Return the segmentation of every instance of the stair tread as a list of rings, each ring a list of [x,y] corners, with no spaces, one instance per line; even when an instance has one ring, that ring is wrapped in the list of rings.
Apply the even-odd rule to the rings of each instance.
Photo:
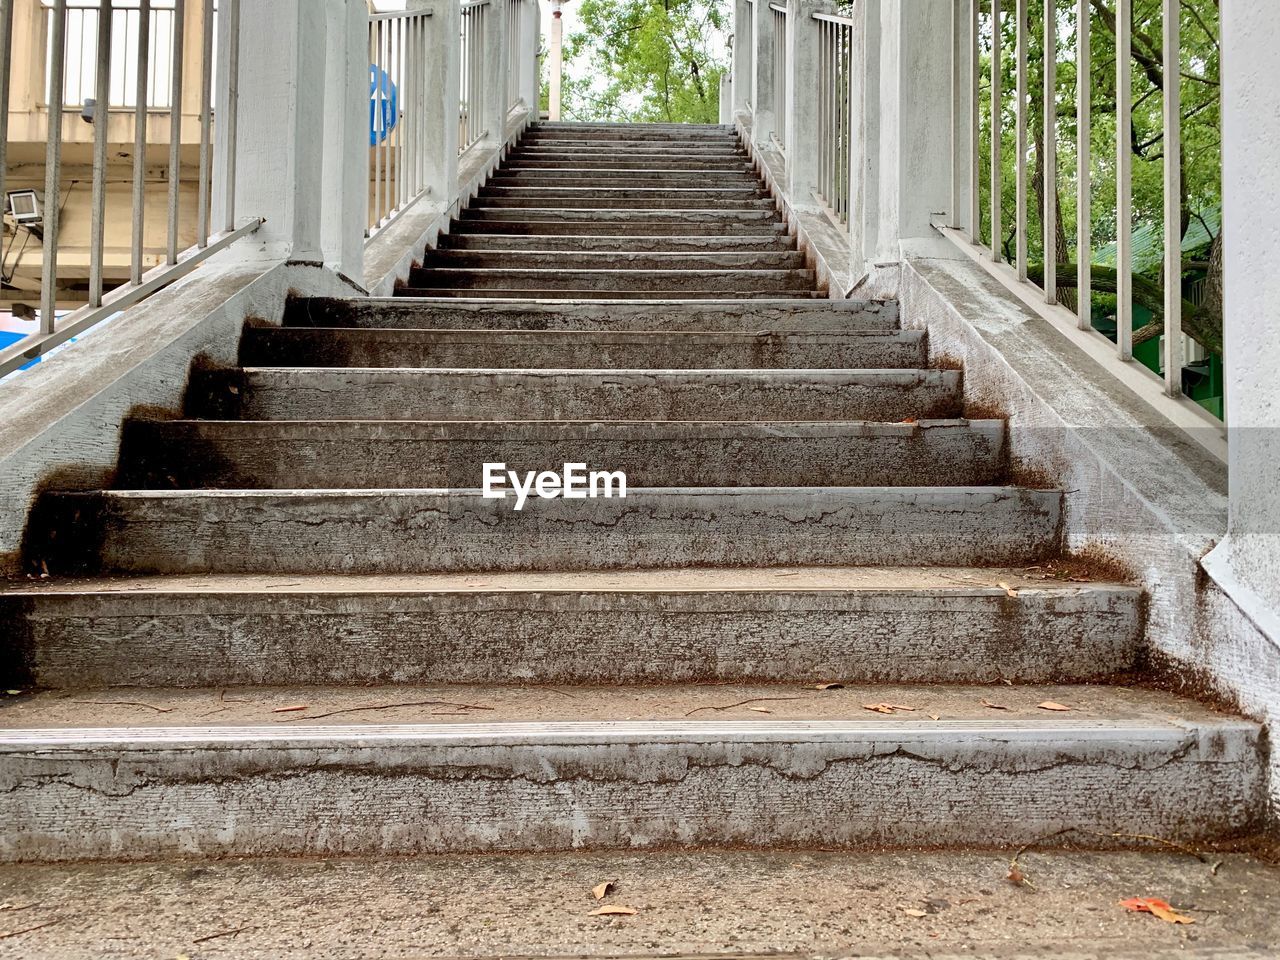
[[[52,577],[0,581],[0,596],[115,595],[154,596],[169,594],[245,594],[272,596],[323,594],[520,593],[840,593],[859,592],[961,596],[1009,595],[1005,584],[1019,594],[1141,593],[1139,586],[1107,580],[1060,580],[1027,567],[866,567],[695,568],[648,570],[386,574],[205,574],[96,577]]]
[[[512,743],[651,742],[655,739],[819,740],[846,739],[891,742],[895,739],[949,741],[1086,739],[1122,736],[1127,748],[1140,748],[1143,742],[1198,741],[1207,731],[1257,733],[1259,724],[1170,693],[1132,686],[1079,684],[979,685],[901,685],[880,683],[817,691],[813,685],[747,684],[564,687],[484,685],[305,686],[209,688],[104,688],[33,693],[10,701],[0,716],[0,752],[29,749],[37,744],[83,749],[95,743],[122,750],[134,745],[242,740],[279,742],[320,737],[361,741],[451,738]],[[915,708],[887,714],[865,709],[880,702]],[[1037,705],[1048,702],[1069,706],[1069,711],[1044,710]],[[307,710],[275,713],[278,708],[306,703]],[[358,709],[405,703],[416,705],[389,709]],[[459,709],[456,703],[491,709]],[[139,708],[139,701],[160,709]]]

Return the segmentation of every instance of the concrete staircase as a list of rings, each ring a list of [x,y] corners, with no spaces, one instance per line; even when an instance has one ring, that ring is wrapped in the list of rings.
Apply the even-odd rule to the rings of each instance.
[[[1062,491],[1011,485],[1003,422],[966,418],[961,371],[931,368],[925,334],[900,328],[896,303],[826,300],[740,147],[726,128],[542,124],[530,130],[396,299],[294,301],[282,324],[248,327],[238,369],[193,372],[185,418],[131,420],[112,489],[48,492],[31,517],[26,555],[32,575],[0,591],[10,685],[29,690],[0,709],[0,855],[12,860],[697,846],[1018,845],[1071,826],[1081,842],[1117,843],[1116,833],[1204,843],[1254,831],[1265,809],[1261,732],[1255,724],[1142,685],[1143,595],[1062,555]],[[500,501],[479,496],[483,462],[550,471],[569,461],[628,474],[626,499]]]

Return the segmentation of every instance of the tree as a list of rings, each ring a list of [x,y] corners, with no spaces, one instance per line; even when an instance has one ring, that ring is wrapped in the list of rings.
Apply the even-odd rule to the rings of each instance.
[[[566,41],[566,74],[562,86],[562,116],[570,120],[718,123],[720,77],[728,69],[724,40],[729,28],[725,0],[584,0],[574,8],[580,26]]]

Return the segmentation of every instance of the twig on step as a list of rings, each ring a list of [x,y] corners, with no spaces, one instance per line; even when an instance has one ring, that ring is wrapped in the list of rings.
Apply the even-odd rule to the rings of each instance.
[[[724,711],[749,704],[763,702],[793,701],[803,699],[799,697],[759,697],[757,698],[752,698],[729,704],[723,705],[710,705],[698,707],[686,713],[685,716],[690,716],[698,712],[707,710]]]
[[[243,926],[236,928],[222,931],[207,935],[193,940],[192,944],[198,944],[222,937],[235,935],[241,932],[258,928],[254,926]]]
[[[392,703],[360,706],[329,711],[324,713],[293,717],[281,719],[276,721],[281,723],[305,720],[313,720],[355,712],[374,711],[423,706],[450,706],[460,708],[464,710],[493,710],[495,707],[432,699],[428,700]]]
[[[14,937],[39,930],[53,925],[60,922],[59,918],[50,921],[18,930],[4,933],[0,933],[0,940]]]
[[[139,707],[149,709],[158,713],[168,713],[173,711],[174,707],[161,707],[150,703],[139,701],[112,701],[90,700],[76,700],[72,703],[83,705],[128,706]]]

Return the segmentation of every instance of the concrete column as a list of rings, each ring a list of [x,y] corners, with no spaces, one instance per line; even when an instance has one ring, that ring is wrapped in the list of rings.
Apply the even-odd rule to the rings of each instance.
[[[719,86],[719,112],[718,119],[721,124],[732,124],[733,111],[732,98],[732,82],[729,72],[721,75]]]
[[[813,19],[813,12],[829,10],[831,5],[817,0],[788,0],[787,34],[786,119],[784,135],[788,194],[797,208],[818,207],[812,193],[817,185],[819,145],[818,140],[819,38],[818,22]]]
[[[427,53],[421,65],[425,97],[422,107],[422,124],[426,131],[424,164],[426,181],[431,201],[450,207],[457,199],[461,57],[461,11],[457,0],[415,0],[415,5],[431,12],[428,27]]]
[[[540,84],[538,57],[540,38],[540,20],[537,0],[524,0],[520,7],[522,18],[518,42],[520,50],[521,76],[519,89],[522,100],[528,106],[531,120],[536,119],[539,104]]]
[[[481,125],[491,139],[502,143],[509,106],[507,95],[507,77],[508,69],[507,54],[508,6],[505,0],[492,0],[485,8],[485,32],[483,40],[483,69],[481,73]]]
[[[759,0],[751,5],[754,18],[751,88],[752,118],[752,142],[767,147],[776,128],[774,41],[774,13],[769,7],[768,0]]]
[[[368,223],[369,175],[369,69],[367,9],[364,0],[326,0],[326,64],[323,95],[325,99],[322,158],[322,255],[326,264],[359,284],[363,282],[364,231]],[[419,9],[422,0],[409,0],[408,9]]]
[[[755,70],[754,57],[755,53],[753,4],[747,0],[733,0],[733,34],[731,80],[730,121],[735,113],[747,110],[752,96],[752,87]]]
[[[1274,639],[1280,641],[1280,373],[1280,274],[1275,267],[1280,254],[1280,121],[1280,72],[1274,68],[1274,38],[1280,34],[1280,6],[1230,0],[1221,9],[1224,216],[1226,409],[1229,428],[1229,521],[1227,540],[1206,558],[1205,566],[1260,627]]]
[[[869,262],[874,258],[878,231],[880,191],[880,88],[881,80],[880,57],[881,49],[880,6],[874,2],[855,5],[851,45],[850,95],[852,132],[850,155],[850,177],[851,191],[849,225],[851,250],[853,254],[850,284],[855,285],[866,276]]]

